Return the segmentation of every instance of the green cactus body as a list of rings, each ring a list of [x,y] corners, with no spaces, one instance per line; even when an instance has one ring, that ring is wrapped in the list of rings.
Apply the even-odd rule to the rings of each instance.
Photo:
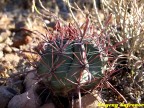
[[[68,71],[73,60],[73,52],[72,54],[73,50],[72,43],[67,46],[67,42],[62,45],[64,46],[61,46],[63,50],[63,48],[63,47],[67,47],[65,48],[64,49],[64,50],[59,53],[57,53],[56,59],[54,65],[55,68],[56,66],[55,72],[54,70],[55,77],[52,77],[51,82],[52,88],[56,90],[53,91],[57,91],[59,89],[61,91],[66,91],[65,88],[66,86],[68,90],[68,88],[69,88],[67,84],[67,81],[65,79],[67,75]]]
[[[88,43],[90,42],[84,42],[83,47],[85,47],[86,59],[87,63],[86,65],[85,63],[82,54],[83,54],[82,45],[81,43],[74,40],[72,41],[66,40],[60,41],[62,40],[52,40],[54,41],[49,41],[43,50],[44,50],[41,55],[41,61],[39,62],[38,69],[38,74],[42,74],[47,73],[45,74],[50,74],[50,77],[46,77],[46,81],[52,89],[54,93],[55,93],[58,95],[67,94],[71,91],[75,89],[78,85],[84,88],[85,89],[89,89],[95,86],[99,82],[103,75],[102,74],[102,69],[101,71],[102,66],[102,62],[99,56],[99,52],[97,48],[96,48],[91,44]],[[91,80],[88,79],[88,73],[91,77]],[[86,67],[87,64],[89,67]],[[99,80],[94,80],[97,79]]]

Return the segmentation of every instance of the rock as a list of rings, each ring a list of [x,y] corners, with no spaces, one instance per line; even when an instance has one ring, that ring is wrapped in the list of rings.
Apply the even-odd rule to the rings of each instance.
[[[39,108],[40,104],[40,101],[36,93],[35,92],[35,91],[32,87],[31,89],[24,93],[19,95],[14,96],[10,101],[8,105],[8,108]]]
[[[11,85],[19,94],[24,92],[25,88],[24,87],[23,80],[19,80],[17,81],[13,82],[15,81],[9,83],[10,86]],[[12,84],[10,84],[10,83],[11,83]]]
[[[4,57],[6,61],[8,61],[12,63],[13,62],[15,62],[16,65],[19,61],[20,59],[20,57],[16,54],[5,54],[5,57]]]
[[[28,35],[25,37],[25,44],[27,44],[31,42],[32,41],[32,37]]]
[[[5,41],[6,44],[10,46],[13,44],[13,43],[10,37],[8,37]]]
[[[12,51],[11,47],[7,46],[5,47],[4,47],[3,51],[6,53],[11,53]]]
[[[1,64],[0,65],[0,72],[1,72],[5,71],[5,67]]]
[[[0,59],[3,58],[4,54],[3,55],[3,51],[0,51]]]
[[[2,58],[3,62],[4,60],[6,65],[5,66],[7,69],[8,73],[11,73],[11,70],[14,74],[15,73],[17,68],[15,67],[18,67],[20,64],[19,63],[21,59],[20,56],[16,55],[18,54],[12,53],[5,53],[5,56]]]
[[[32,41],[32,38],[28,35],[24,36],[20,35],[21,38],[15,38],[15,40],[13,40],[13,45],[11,46],[19,48],[20,46],[25,45]]]
[[[12,33],[8,30],[1,30],[0,33],[0,43],[6,40],[8,36],[12,35],[10,34]]]
[[[36,78],[36,70],[33,71],[27,74],[27,76],[25,78],[24,82],[26,90],[28,90],[33,86],[35,86],[35,83],[38,81],[34,78]]]
[[[2,60],[2,64],[6,71],[7,70],[13,70],[14,66],[8,61]],[[3,59],[4,59],[4,58],[3,57]],[[7,71],[7,73],[8,73],[8,72]]]
[[[11,26],[12,17],[9,17],[6,12],[6,14],[3,13],[1,14],[0,15],[0,29],[9,29],[9,26]]]
[[[16,30],[15,33],[13,40],[13,45],[11,46],[19,48],[20,46],[25,45],[32,41],[32,37],[31,39],[30,34],[28,31],[24,30],[18,30],[21,28],[28,28],[26,26],[26,22],[25,21],[21,21],[17,23],[16,22],[15,29]]]
[[[29,52],[22,52],[23,56],[24,57],[31,62],[34,62],[39,60],[40,58],[41,57],[37,54],[36,54]]]
[[[15,47],[11,47],[13,52],[19,52],[21,50]]]
[[[8,104],[8,103],[13,96],[16,95],[16,91],[15,91],[11,88],[4,86],[0,86],[0,99],[1,97],[0,102],[0,108],[6,108]]]
[[[4,65],[2,64],[0,64],[0,77],[3,78],[8,78],[9,76],[6,71],[6,69]],[[0,82],[4,82],[2,81],[0,81]]]
[[[94,92],[91,94],[86,94],[86,95],[82,97],[81,104],[82,102],[82,108],[97,108],[99,103],[104,103],[101,97],[96,94],[98,93]],[[76,99],[74,102],[74,108],[79,108],[79,99]],[[100,108],[100,107],[99,106],[99,108]]]
[[[17,22],[15,25],[16,30],[17,29],[25,27],[26,25],[25,21],[19,21],[21,22]]]
[[[2,49],[7,45],[4,43],[0,43],[0,51],[4,50]]]
[[[51,102],[49,103],[47,103],[40,107],[41,108],[56,108],[54,104]]]

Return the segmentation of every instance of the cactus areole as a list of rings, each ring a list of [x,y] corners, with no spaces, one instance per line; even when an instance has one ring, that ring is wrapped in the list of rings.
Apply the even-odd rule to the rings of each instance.
[[[45,41],[44,41],[38,45],[38,52],[40,56],[39,65],[38,63],[37,70],[38,74],[43,76],[42,78],[43,80],[53,92],[54,94],[66,96],[67,95],[73,91],[76,91],[78,87],[82,90],[88,90],[92,89],[99,83],[103,76],[102,71],[102,61],[100,57],[99,49],[94,45],[92,44],[91,39],[92,38],[83,38],[83,40],[80,40],[79,31],[74,28],[69,26],[67,27],[63,27],[63,28],[59,26],[56,30],[55,30],[50,34],[49,32],[49,36],[45,37]]]

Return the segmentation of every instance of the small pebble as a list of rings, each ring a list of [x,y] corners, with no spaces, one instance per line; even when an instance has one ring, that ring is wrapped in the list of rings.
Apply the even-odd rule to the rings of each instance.
[[[0,72],[2,72],[6,69],[5,68],[1,63],[0,65]]]
[[[4,57],[6,61],[13,62],[14,62],[18,63],[20,59],[20,57],[16,54],[5,54],[5,57]]]
[[[11,47],[7,46],[2,50],[6,53],[11,53],[12,51]]]
[[[19,52],[20,50],[20,49],[15,47],[11,47],[12,51],[15,52]]]
[[[29,36],[26,36],[25,39],[25,44],[27,44],[31,42],[32,40],[33,39]]]
[[[0,43],[0,51],[4,50],[2,49],[7,45],[4,43]]]
[[[14,43],[12,42],[11,38],[8,37],[5,41],[5,45],[6,44],[10,46]]]
[[[0,33],[0,43],[6,40],[9,35],[10,37],[11,33],[11,32],[7,30],[3,31]]]
[[[0,59],[3,58],[4,54],[3,55],[3,51],[0,51]]]

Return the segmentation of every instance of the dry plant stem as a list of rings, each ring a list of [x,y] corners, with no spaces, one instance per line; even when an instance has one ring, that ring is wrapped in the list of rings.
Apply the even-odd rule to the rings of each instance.
[[[86,24],[84,28],[84,30],[80,41],[81,43],[83,39],[86,34],[87,31],[89,27],[89,21],[90,23],[89,19],[90,20],[87,16]]]
[[[46,12],[51,12],[49,10],[44,7],[41,1],[42,0],[39,0],[39,2],[41,6]]]
[[[79,25],[77,20],[75,16],[74,15],[73,10],[72,12],[71,6],[69,0],[68,1],[68,7],[72,16],[72,17],[75,22],[75,23],[77,26],[79,30],[81,39],[80,42],[82,42],[83,38],[84,37],[88,27],[89,23],[89,19],[87,19],[86,27],[83,33],[82,32]]]
[[[46,17],[51,16],[49,17],[56,19],[54,20],[59,20],[65,24],[65,21],[58,17],[54,14],[53,13],[53,12],[48,9],[46,9],[41,1],[42,0],[39,0],[40,6],[43,8],[41,9],[45,9],[43,10],[47,12],[47,14],[45,14],[39,11],[36,6],[35,1],[36,0],[33,0],[32,3],[33,3],[32,6],[32,12],[34,12],[34,10],[41,16]]]
[[[111,89],[115,91],[115,92],[121,96],[121,98],[126,102],[124,103],[129,103],[127,101],[121,93],[115,89],[109,81],[106,81],[106,83],[109,87],[110,86]]]
[[[83,10],[81,10],[79,6],[77,6],[79,5],[74,2],[75,6],[76,6],[78,11],[80,11],[83,16],[84,18],[85,16],[85,12],[84,14]]]
[[[88,74],[88,79],[92,80],[91,79],[91,75],[89,71],[88,72],[89,68],[88,61],[86,58],[87,54],[86,56],[86,51],[83,43],[82,45],[82,57],[83,61],[82,61],[85,66],[85,67],[82,73],[82,75],[84,71],[85,72],[85,70]],[[77,83],[79,83],[77,89],[79,100],[79,108],[82,108],[82,105],[81,100],[82,102],[81,98],[81,94],[80,90],[81,82],[82,77],[80,76],[79,82]],[[86,73],[84,73],[84,74],[85,74]],[[83,82],[82,81],[82,83],[83,83]]]
[[[89,72],[89,68],[88,59],[87,61],[86,56],[87,58],[86,51],[83,43],[82,45],[82,54],[83,60],[85,67],[84,71],[86,71],[88,74],[88,78],[91,82],[91,73]],[[84,74],[85,74],[86,73],[84,73]]]
[[[71,101],[72,99],[71,104],[71,108],[74,108],[74,96],[72,94]]]
[[[83,16],[84,18],[85,16],[85,14],[83,10],[79,7],[77,3],[74,2],[74,5],[78,8],[76,8],[72,6],[70,7],[73,9],[80,12]]]
[[[68,6],[69,9],[73,19],[79,30],[81,36],[82,36],[82,32],[79,25],[77,20],[75,16],[74,15],[73,10],[72,12],[71,6],[69,0],[67,0]]]
[[[105,5],[110,11],[113,11],[112,7],[108,4],[110,3],[106,3],[109,2],[107,0],[103,0],[103,4],[102,2],[104,8]]]
[[[78,91],[79,103],[79,108],[82,108],[82,102],[81,104],[82,99],[81,101],[81,96],[80,87],[78,87]]]
[[[32,12],[34,12],[35,8],[35,0],[32,0]]]
[[[93,4],[95,11],[96,16],[98,21],[101,28],[102,30],[104,28],[102,22],[98,13],[98,10],[96,6],[96,0],[93,0]]]

